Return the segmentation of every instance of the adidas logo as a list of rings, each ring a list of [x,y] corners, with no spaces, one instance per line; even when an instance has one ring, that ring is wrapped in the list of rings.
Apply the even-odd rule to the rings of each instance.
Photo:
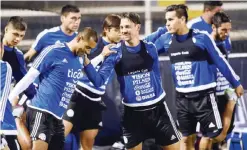
[[[173,140],[177,138],[173,135],[172,135],[170,140]]]
[[[209,128],[212,128],[216,126],[212,123],[212,122],[209,124]]]
[[[62,62],[67,63],[68,63],[67,59],[65,57]]]

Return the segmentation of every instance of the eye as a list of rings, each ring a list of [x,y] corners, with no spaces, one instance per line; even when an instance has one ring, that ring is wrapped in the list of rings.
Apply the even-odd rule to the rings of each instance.
[[[86,46],[86,49],[91,49],[91,47],[90,46]]]

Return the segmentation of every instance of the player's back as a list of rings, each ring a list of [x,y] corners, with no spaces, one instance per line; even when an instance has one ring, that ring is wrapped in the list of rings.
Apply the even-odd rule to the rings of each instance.
[[[31,107],[42,110],[42,109],[46,110],[50,113],[59,118],[61,117],[66,107],[73,92],[75,85],[79,79],[82,75],[82,66],[77,55],[76,57],[64,42],[59,44],[51,45],[44,49],[34,62],[33,67],[37,69],[40,73],[39,77],[40,81],[39,87],[36,94],[31,103]]]

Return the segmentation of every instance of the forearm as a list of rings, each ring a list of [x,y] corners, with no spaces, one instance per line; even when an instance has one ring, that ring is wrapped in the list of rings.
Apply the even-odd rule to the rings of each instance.
[[[27,99],[32,99],[36,93],[36,90],[34,85],[32,84],[24,91],[25,95],[29,98]]]
[[[25,76],[17,83],[15,87],[10,94],[9,97],[10,102],[12,103],[15,97],[17,96],[29,87],[30,84],[33,83],[37,76],[40,74],[39,71],[33,68],[31,68]]]
[[[101,62],[103,61],[104,57],[102,54],[99,54],[99,55],[91,60],[91,64],[92,64],[94,68]]]
[[[89,79],[94,85],[94,86],[99,87],[104,84],[103,78],[101,78],[100,74],[97,72],[91,63],[90,63],[85,66],[84,67],[85,72],[87,75],[87,76]]]

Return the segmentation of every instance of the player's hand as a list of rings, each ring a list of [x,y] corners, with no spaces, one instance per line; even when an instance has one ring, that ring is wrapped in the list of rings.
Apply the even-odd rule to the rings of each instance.
[[[84,61],[84,66],[87,66],[90,62],[90,60],[88,58],[86,53],[82,56]]]
[[[244,92],[244,90],[242,86],[243,85],[239,85],[236,89],[235,87],[235,91],[238,97],[238,98],[242,96]]]
[[[13,107],[12,115],[15,117],[16,117],[20,118],[22,115],[24,111],[24,107],[20,105],[17,105]]]
[[[114,51],[110,50],[111,47],[117,45],[115,44],[111,44],[104,46],[104,47],[101,54],[102,55],[105,57],[110,55],[114,53],[116,53],[116,51]]]

